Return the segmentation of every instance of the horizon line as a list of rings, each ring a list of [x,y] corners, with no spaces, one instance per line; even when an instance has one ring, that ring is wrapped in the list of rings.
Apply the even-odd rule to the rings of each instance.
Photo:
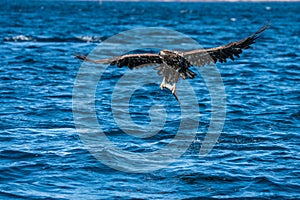
[[[215,3],[222,2],[242,2],[240,3],[246,2],[244,3],[251,2],[267,3],[278,2],[300,2],[300,0],[47,0],[50,1],[70,1],[95,2],[205,2],[212,3],[217,2]],[[38,1],[40,0],[36,0]]]

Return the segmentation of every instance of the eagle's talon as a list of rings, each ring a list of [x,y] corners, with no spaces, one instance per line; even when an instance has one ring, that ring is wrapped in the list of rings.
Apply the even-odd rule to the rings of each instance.
[[[160,85],[161,90],[163,90],[165,87],[166,89],[165,78],[164,76],[162,83]]]
[[[176,84],[174,82],[174,84],[170,89],[173,95],[175,93],[176,89]]]

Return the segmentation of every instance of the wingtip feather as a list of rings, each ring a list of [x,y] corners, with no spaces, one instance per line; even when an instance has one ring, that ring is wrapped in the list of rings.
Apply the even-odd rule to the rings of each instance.
[[[267,21],[264,25],[251,36],[254,40],[259,39],[257,38],[261,37],[261,35],[263,32],[271,27],[270,22],[271,21]]]
[[[78,54],[79,55],[75,55],[75,59],[76,58],[83,61],[87,59],[87,56],[82,55]]]

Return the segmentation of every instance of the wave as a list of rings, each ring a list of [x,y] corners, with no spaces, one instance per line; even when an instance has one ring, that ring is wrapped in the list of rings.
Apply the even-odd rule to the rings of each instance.
[[[5,41],[19,42],[20,41],[31,41],[35,40],[31,37],[23,35],[19,35],[17,36],[9,37],[5,37],[4,40]]]
[[[41,42],[48,43],[55,42],[53,43],[66,42],[78,42],[78,43],[82,42],[91,43],[95,43],[100,42],[106,39],[108,37],[102,36],[83,36],[65,37],[37,37],[22,35],[19,35],[15,36],[6,37],[2,40],[5,42]]]
[[[103,41],[105,37],[97,36],[77,36],[79,37],[75,37],[78,39],[85,42],[99,42]]]

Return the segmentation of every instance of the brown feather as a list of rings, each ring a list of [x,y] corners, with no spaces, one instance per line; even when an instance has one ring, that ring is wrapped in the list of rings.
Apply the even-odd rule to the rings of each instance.
[[[215,63],[218,61],[222,63],[227,61],[228,57],[229,58],[234,61],[234,56],[238,57],[239,59],[239,54],[243,53],[242,52],[242,49],[246,49],[250,48],[250,45],[254,44],[255,40],[259,38],[262,32],[269,28],[269,27],[268,23],[263,26],[257,31],[251,35],[239,41],[235,42],[228,43],[227,45],[221,46],[215,48],[207,49],[203,49],[188,51],[183,53],[183,56],[193,65],[199,66],[203,66],[211,63],[208,59],[202,60],[204,59],[198,59],[202,56],[198,56],[202,54],[208,53],[211,58],[214,62]]]

